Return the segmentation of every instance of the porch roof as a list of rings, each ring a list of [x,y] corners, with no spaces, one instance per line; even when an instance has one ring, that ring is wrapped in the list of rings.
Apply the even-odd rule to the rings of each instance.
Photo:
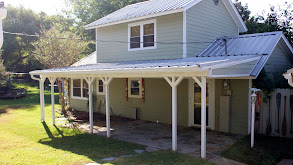
[[[145,73],[154,72],[167,73],[191,72],[196,73],[207,72],[212,69],[216,69],[245,63],[258,60],[262,57],[258,55],[246,55],[242,56],[229,56],[207,57],[197,57],[181,59],[165,60],[138,61],[119,62],[103,63],[98,63],[92,64],[82,65],[82,63],[75,63],[75,65],[68,67],[50,69],[42,70],[38,70],[30,72],[31,75],[57,76],[72,75],[77,75],[88,74],[92,75],[96,74],[131,73]],[[88,56],[91,57],[91,55]]]

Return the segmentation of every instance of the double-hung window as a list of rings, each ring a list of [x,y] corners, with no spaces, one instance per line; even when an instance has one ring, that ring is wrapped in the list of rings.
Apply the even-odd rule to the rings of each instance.
[[[156,47],[156,20],[154,19],[155,20],[150,20],[142,22],[137,23],[129,24],[128,28],[129,32],[128,49],[129,51],[136,50],[151,49],[155,49]]]
[[[72,79],[71,84],[72,84],[71,86],[72,90],[71,94],[72,92],[72,98],[84,99],[88,99],[88,94],[89,90],[87,82],[83,79]]]
[[[128,81],[128,96],[130,97],[137,98],[141,98],[142,96],[142,79],[138,78],[140,79],[129,78]]]
[[[104,88],[104,84],[102,80],[97,80],[97,94],[104,95],[105,93]]]

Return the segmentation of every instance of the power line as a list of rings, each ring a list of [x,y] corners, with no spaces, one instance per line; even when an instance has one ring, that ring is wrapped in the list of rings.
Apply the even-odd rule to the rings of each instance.
[[[8,32],[4,31],[3,33],[13,35],[21,36],[34,37],[43,38],[56,39],[73,40],[85,41],[89,42],[92,41],[96,42],[113,43],[151,43],[168,44],[209,44],[214,42],[199,42],[201,41],[195,42],[133,42],[113,40],[90,40],[79,38],[71,38],[55,37],[47,37],[38,35],[34,35],[22,33],[18,33]]]

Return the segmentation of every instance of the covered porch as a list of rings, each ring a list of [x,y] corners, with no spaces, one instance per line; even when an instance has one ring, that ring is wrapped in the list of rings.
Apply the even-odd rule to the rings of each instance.
[[[150,140],[158,138],[157,142],[160,143],[160,140],[168,141],[165,146],[169,146],[174,151],[181,151],[181,147],[177,148],[179,140],[184,146],[193,146],[190,144],[195,144],[197,150],[193,150],[192,147],[184,147],[187,149],[181,152],[200,152],[201,158],[206,159],[207,157],[207,143],[214,144],[207,138],[206,127],[207,122],[206,106],[207,78],[223,78],[232,77],[234,76],[229,74],[223,75],[213,75],[213,69],[217,69],[239,64],[256,61],[260,57],[252,56],[242,56],[240,57],[234,56],[222,57],[200,58],[195,58],[171,60],[145,61],[124,62],[116,63],[100,63],[89,65],[84,65],[72,67],[51,69],[39,71],[34,71],[30,73],[33,79],[38,80],[40,83],[41,120],[45,122],[44,109],[44,82],[47,77],[51,83],[54,83],[57,77],[63,78],[62,77],[74,79],[84,79],[88,84],[89,116],[89,132],[94,134],[93,107],[93,83],[95,79],[101,79],[105,87],[106,123],[105,131],[107,137],[115,136],[119,136],[119,133],[115,135],[114,126],[111,126],[110,115],[111,113],[110,92],[109,92],[112,80],[118,78],[143,78],[164,79],[169,85],[172,92],[171,101],[172,105],[170,110],[172,113],[172,120],[171,128],[167,127],[162,127],[164,133],[166,138],[161,138],[161,135],[155,136],[145,136],[141,141],[148,143]],[[197,83],[201,90],[201,105],[200,134],[198,131],[194,134],[184,134],[184,130],[180,137],[177,137],[181,130],[178,130],[177,121],[177,88],[183,79],[190,79]],[[54,112],[54,99],[53,85],[51,85],[52,97],[52,111]],[[153,125],[149,128],[145,127],[136,127],[142,129],[137,132],[143,132],[148,129],[151,132]],[[250,79],[249,73],[241,76],[241,78]],[[116,131],[120,129],[123,132],[125,129],[117,127]],[[55,118],[53,112],[53,123],[55,123]],[[129,134],[131,137],[131,133],[124,131]],[[183,140],[188,137],[188,140]],[[40,76],[38,78],[34,76]],[[209,133],[208,135],[213,135]]]

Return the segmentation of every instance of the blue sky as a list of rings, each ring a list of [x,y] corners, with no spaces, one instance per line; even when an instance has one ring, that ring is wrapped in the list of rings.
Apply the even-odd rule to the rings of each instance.
[[[6,0],[5,3],[10,4],[14,6],[18,6],[21,5],[25,7],[25,8],[29,8],[35,11],[39,12],[43,11],[47,13],[48,14],[56,14],[61,12],[66,6],[64,2],[64,0]],[[244,4],[248,3],[249,8],[252,12],[252,15],[260,14],[264,11],[268,12],[270,8],[270,5],[275,5],[273,6],[282,5],[287,1],[293,1],[291,0],[239,0]],[[233,2],[236,0],[232,0]]]

